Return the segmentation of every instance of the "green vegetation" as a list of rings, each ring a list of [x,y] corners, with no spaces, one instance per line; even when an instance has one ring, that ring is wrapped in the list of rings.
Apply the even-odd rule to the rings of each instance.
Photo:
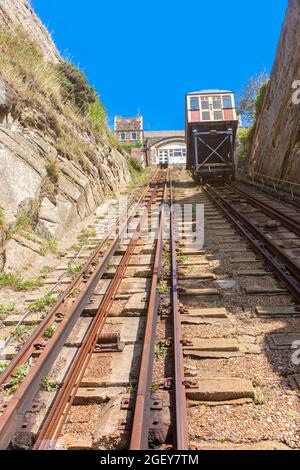
[[[177,254],[177,261],[180,265],[181,264],[185,263],[188,259],[188,257],[182,254]]]
[[[57,162],[53,163],[49,163],[48,165],[46,165],[47,176],[48,176],[50,180],[54,185],[58,183],[59,173],[59,168]]]
[[[169,267],[171,262],[171,256],[170,252],[166,251],[164,251],[162,255],[162,262],[164,267]]]
[[[85,229],[81,234],[79,238],[79,242],[81,246],[86,245],[89,239],[97,236],[97,234],[95,230]]]
[[[67,272],[70,277],[74,277],[83,269],[84,265],[84,263],[77,264],[71,263],[68,265]]]
[[[53,294],[50,294],[45,297],[37,300],[30,305],[29,308],[32,312],[41,312],[47,308],[53,306],[57,301],[57,296]]]
[[[88,115],[89,114],[90,121],[94,124],[94,128],[100,132],[104,127],[106,124],[107,114],[105,109],[102,103],[97,95],[94,96],[95,102],[91,104],[90,103]]]
[[[212,273],[216,275],[220,273],[220,267],[213,267],[212,269]]]
[[[158,392],[160,387],[158,383],[152,383],[151,391],[154,393]]]
[[[27,376],[30,368],[29,365],[22,365],[17,368],[10,381],[6,388],[8,394],[12,394],[15,393],[19,386]]]
[[[5,215],[3,210],[1,208],[0,211],[0,229],[4,227],[5,225]]]
[[[22,340],[22,339],[24,335],[27,331],[27,328],[23,325],[21,325],[16,328],[11,335],[14,340],[18,341]]]
[[[81,238],[83,237],[84,239],[93,238],[91,237],[96,237],[96,232],[95,230],[87,229],[83,232],[82,233]]]
[[[17,219],[14,225],[14,233],[19,233],[23,231],[32,231],[32,223],[30,219],[28,214],[21,214]]]
[[[148,181],[149,177],[149,169],[144,169],[140,161],[136,158],[132,156],[132,157],[129,158],[128,162],[128,166],[131,176],[132,180],[130,185],[128,189],[128,192],[130,192],[138,187],[139,185],[144,184]]]
[[[42,287],[44,284],[43,280],[38,278],[34,278],[24,281],[19,281],[18,285],[17,286],[17,290],[21,291],[25,291],[37,288]]]
[[[19,215],[14,223],[10,224],[6,229],[6,235],[7,239],[11,238],[15,235],[21,235],[29,240],[33,240],[32,239],[38,216],[39,205],[35,200],[29,209],[25,212]]]
[[[261,406],[265,404],[265,398],[261,396],[257,396],[254,400],[254,404],[258,406]]]
[[[269,80],[269,76],[266,72],[261,72],[256,76],[250,78],[248,83],[245,88],[240,97],[239,108],[239,112],[242,116],[245,121],[250,125],[254,124],[257,119],[262,107],[264,97]]]
[[[247,168],[248,164],[257,123],[262,110],[264,100],[269,82],[269,76],[263,72],[256,77],[250,79],[249,83],[246,87],[245,90],[240,99],[239,111],[249,126],[239,131],[238,136],[240,143],[240,147],[237,152],[237,165],[241,168]]]
[[[136,158],[132,156],[132,157],[129,158],[129,162],[130,172],[133,173],[143,173],[144,169],[140,161]]]
[[[43,334],[43,337],[47,339],[51,339],[53,336],[55,332],[55,328],[54,327],[50,325],[51,326],[48,326],[45,330]]]
[[[40,274],[42,278],[46,278],[54,269],[52,267],[46,266],[41,269]]]
[[[269,82],[269,80],[266,81],[266,82],[261,85],[260,89],[255,101],[255,116],[254,121],[257,122],[261,113],[263,105],[264,100],[266,95],[267,89]]]
[[[49,253],[56,254],[58,250],[58,243],[56,239],[54,238],[53,238],[46,240],[42,245],[40,251],[41,255],[43,256],[47,256]]]
[[[1,304],[0,305],[0,320],[2,320],[4,319],[13,312],[15,312],[16,308],[15,306],[8,306]]]
[[[45,60],[43,52],[39,44],[33,41],[21,27],[13,32],[0,28],[0,61],[1,77],[11,88],[13,92],[13,117],[17,119],[26,127],[32,127],[48,133],[53,137],[58,153],[78,163],[84,171],[90,174],[95,166],[101,172],[101,163],[95,156],[95,147],[102,141],[104,136],[117,149],[118,144],[106,125],[106,111],[94,88],[90,86],[83,72],[72,64],[66,61],[60,61],[57,65]],[[55,164],[49,163],[47,167],[47,175],[44,190],[53,195],[58,176],[58,168],[54,168]],[[87,144],[84,138],[84,134],[93,135],[94,146]],[[74,128],[79,131],[74,133]]]
[[[141,149],[143,146],[143,144],[139,141],[134,144],[126,143],[125,143],[121,145],[122,149],[124,150],[131,155],[132,149],[137,148],[137,149]]]
[[[168,348],[159,346],[156,346],[155,351],[155,358],[158,360],[167,355],[168,351]]]
[[[75,288],[75,290],[74,288],[70,294],[70,298],[76,298],[80,293],[81,292],[79,288]]]
[[[169,289],[167,285],[163,284],[159,284],[157,287],[158,292],[161,294],[167,294],[169,291]]]
[[[50,392],[58,390],[59,386],[60,385],[56,382],[51,381],[48,377],[44,377],[42,381],[42,389],[47,392]]]
[[[3,271],[0,271],[0,288],[11,288],[20,291],[25,291],[44,286],[43,285],[43,283],[42,279],[34,278],[26,280],[21,279],[16,273],[7,273]]]
[[[65,100],[71,102],[74,106],[80,110],[82,114],[87,114],[90,105],[95,103],[95,91],[88,83],[84,73],[72,64],[65,61],[61,61],[56,67],[57,68],[60,80],[62,94]]]
[[[4,361],[0,363],[0,374],[2,374],[7,367],[9,363],[8,361]]]
[[[7,273],[3,271],[0,271],[0,288],[14,288],[17,286],[19,281],[19,277],[14,273]]]
[[[238,167],[242,168],[246,168],[248,164],[251,151],[252,144],[255,132],[255,128],[254,125],[243,129],[239,131],[238,135],[238,139],[240,140],[241,147],[237,153],[237,163]]]

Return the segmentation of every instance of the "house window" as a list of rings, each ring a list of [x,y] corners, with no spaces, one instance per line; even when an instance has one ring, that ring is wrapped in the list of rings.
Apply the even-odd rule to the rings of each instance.
[[[126,133],[120,133],[120,137],[119,137],[122,142],[126,141]]]
[[[131,135],[131,140],[133,141],[137,141],[138,140],[137,136],[137,132],[132,132]]]
[[[223,96],[223,107],[224,109],[228,109],[233,108],[232,101],[232,99],[230,95],[226,96]]]
[[[193,110],[199,110],[199,99],[197,97],[193,97],[191,98],[190,99],[190,109]]]

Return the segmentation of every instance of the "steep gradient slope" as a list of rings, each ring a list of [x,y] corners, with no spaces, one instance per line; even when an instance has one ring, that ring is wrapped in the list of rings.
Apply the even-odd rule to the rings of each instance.
[[[9,227],[10,239],[5,241],[4,265],[10,269],[6,254],[15,251],[20,255],[19,244],[24,245],[24,251],[30,249],[30,243],[20,236],[14,238],[14,225],[22,220],[41,237],[60,237],[79,221],[90,215],[108,192],[119,192],[130,180],[126,157],[118,150],[118,146],[106,125],[106,113],[98,97],[81,72],[71,65],[62,61],[48,33],[42,25],[26,0],[0,0],[0,208],[0,232]]]
[[[59,54],[46,28],[42,24],[32,9],[28,0],[0,0],[0,26],[12,30],[20,26],[25,29],[30,37],[40,45],[46,59],[52,62],[58,62],[60,58]]]
[[[251,154],[251,170],[273,177],[300,183],[300,104],[293,104],[292,97],[295,90],[292,87],[294,81],[300,80],[300,0],[289,0],[288,8],[280,39],[275,62],[273,68],[261,115],[258,122]]]

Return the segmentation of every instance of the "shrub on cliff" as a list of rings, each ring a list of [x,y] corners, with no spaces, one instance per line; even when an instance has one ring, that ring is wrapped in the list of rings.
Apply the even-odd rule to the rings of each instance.
[[[264,100],[269,82],[269,78],[268,75],[262,72],[257,78],[251,78],[240,100],[240,104],[239,111],[244,117],[250,125],[239,132],[238,137],[240,143],[240,147],[237,153],[237,163],[240,168],[248,168],[249,159],[256,128],[256,125],[262,110]]]
[[[141,173],[142,171],[143,173],[143,167],[140,161],[136,158],[132,156],[129,159],[129,166],[132,171]]]
[[[263,99],[265,90],[267,86],[269,79],[269,75],[265,72],[261,72],[258,76],[250,78],[248,83],[243,91],[240,96],[239,101],[239,112],[242,116],[245,122],[250,125],[254,123],[257,117],[258,106],[263,104]]]
[[[85,115],[88,113],[89,105],[95,103],[96,98],[95,94],[95,90],[90,86],[83,72],[72,64],[66,61],[62,61],[56,66],[58,70],[59,74],[62,92],[64,98],[72,103]]]
[[[39,45],[31,40],[23,29],[14,32],[10,32],[0,28],[0,62],[1,78],[14,90],[18,101],[15,112],[15,117],[26,127],[32,127],[50,135],[53,139],[58,152],[69,159],[78,163],[85,172],[91,174],[94,166],[98,166],[98,162],[95,156],[94,146],[90,146],[86,139],[86,135],[93,135],[92,140],[96,143],[106,139],[111,145],[116,147],[116,143],[112,137],[106,125],[106,111],[95,90],[88,82],[83,72],[70,63],[63,61],[58,64],[46,62]]]
[[[247,168],[249,161],[249,157],[251,152],[251,148],[254,135],[255,128],[254,126],[250,126],[250,127],[240,130],[237,137],[240,142],[240,147],[238,151],[236,156],[237,164],[239,168]]]
[[[256,98],[255,103],[255,117],[254,119],[255,123],[257,122],[261,113],[267,89],[268,83],[269,85],[269,79],[267,82],[263,83]]]
[[[0,229],[4,227],[5,223],[5,215],[3,210],[1,208],[0,211]]]

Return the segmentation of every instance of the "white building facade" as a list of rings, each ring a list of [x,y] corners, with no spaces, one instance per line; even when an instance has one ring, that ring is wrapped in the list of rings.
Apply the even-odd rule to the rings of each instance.
[[[149,132],[145,131],[145,149],[147,162],[149,166],[162,165],[186,165],[186,152],[185,131],[153,131]]]

